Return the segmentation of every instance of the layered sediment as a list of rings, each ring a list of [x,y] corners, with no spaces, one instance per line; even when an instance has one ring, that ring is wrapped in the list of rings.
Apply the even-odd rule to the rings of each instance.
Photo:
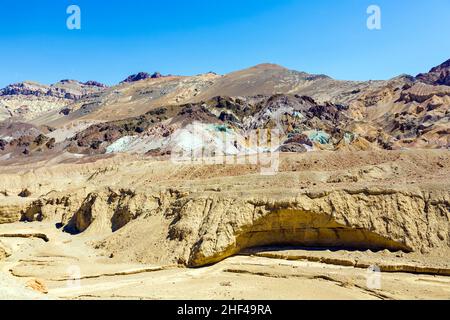
[[[331,162],[321,171],[296,172],[295,167],[314,164],[314,160],[292,156],[282,160],[282,171],[276,176],[267,177],[252,173],[252,168],[236,166],[234,173],[225,178],[213,178],[215,170],[223,173],[225,166],[213,166],[205,171],[204,178],[181,181],[180,177],[201,167],[185,167],[168,163],[124,162],[119,165],[101,164],[92,164],[72,173],[85,178],[65,186],[72,190],[54,190],[50,192],[27,185],[36,198],[13,205],[13,198],[0,208],[0,218],[2,222],[27,221],[55,221],[64,232],[93,241],[95,247],[123,258],[150,263],[175,263],[195,267],[211,264],[249,248],[271,245],[367,250],[383,250],[424,253],[448,252],[450,245],[449,227],[450,193],[448,186],[448,166],[437,166],[427,174],[435,176],[433,183],[418,170],[416,176],[408,176],[405,172],[423,162],[439,160],[441,164],[449,161],[448,151],[437,151],[429,156],[425,153],[405,154],[407,159],[396,162],[397,171],[382,170],[382,155],[371,161],[380,163],[371,166],[373,170],[364,169],[353,183],[335,178],[353,176],[353,170],[331,169]],[[55,179],[60,168],[33,175],[45,179]],[[368,153],[360,153],[360,157],[368,157]],[[416,182],[421,178],[429,182]],[[397,172],[404,172],[400,179]]]

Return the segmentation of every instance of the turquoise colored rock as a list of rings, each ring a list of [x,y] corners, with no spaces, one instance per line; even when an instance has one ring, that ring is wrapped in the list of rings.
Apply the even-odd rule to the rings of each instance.
[[[346,144],[351,144],[357,137],[357,135],[353,133],[349,132],[346,132],[344,135],[344,140]]]
[[[316,131],[310,132],[308,136],[311,141],[320,143],[321,144],[329,144],[330,140],[330,135],[323,131],[318,130]]]
[[[229,129],[228,128],[226,125],[214,125],[214,130],[218,132],[228,132]]]

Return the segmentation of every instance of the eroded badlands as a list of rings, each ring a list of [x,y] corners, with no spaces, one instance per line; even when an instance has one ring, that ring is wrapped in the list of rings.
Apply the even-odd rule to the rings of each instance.
[[[79,159],[72,156],[57,164],[45,162],[4,167],[0,168],[0,282],[7,284],[2,286],[2,297],[51,298],[141,298],[148,299],[171,298],[266,298],[270,299],[361,298],[390,299],[415,298],[448,298],[450,294],[450,243],[449,224],[450,200],[449,179],[450,155],[447,150],[399,150],[395,151],[322,151],[299,154],[281,154],[279,172],[272,176],[261,175],[259,167],[252,165],[193,165],[172,163],[169,159],[127,155],[101,156]],[[367,268],[373,265],[380,267],[382,282],[380,290],[367,287]]]

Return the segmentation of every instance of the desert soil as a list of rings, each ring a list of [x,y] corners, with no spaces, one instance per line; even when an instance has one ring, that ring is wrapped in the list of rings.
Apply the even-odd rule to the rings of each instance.
[[[182,268],[172,265],[154,265],[119,262],[92,249],[84,239],[77,239],[67,234],[57,231],[52,223],[33,222],[25,225],[21,223],[0,226],[0,233],[32,234],[41,233],[46,234],[50,241],[46,242],[38,238],[1,238],[2,242],[12,248],[12,255],[0,264],[0,298],[5,299],[270,299],[448,299],[450,295],[450,277],[419,274],[380,272],[380,289],[372,288],[367,282],[373,274],[364,269],[309,261],[304,259],[294,260],[260,257],[253,255],[240,255],[232,257],[212,266],[193,269]],[[359,253],[371,255],[376,260],[383,259],[382,253]],[[290,249],[289,254],[305,252],[299,249]],[[341,257],[347,257],[353,253],[340,252]],[[42,284],[40,288],[31,288],[34,283]],[[284,251],[277,251],[282,257]]]
[[[176,238],[170,239],[170,220],[154,215],[136,217],[118,230],[102,217],[110,209],[99,196],[89,212],[96,220],[86,222],[82,214],[76,222],[80,232],[72,234],[63,230],[60,222],[67,222],[80,205],[91,192],[107,189],[130,188],[136,192],[135,198],[139,199],[141,191],[150,194],[154,188],[158,190],[176,189],[191,194],[194,200],[209,194],[218,201],[223,197],[241,197],[245,193],[262,194],[261,199],[272,196],[274,191],[283,195],[292,192],[318,192],[325,190],[340,190],[342,183],[346,189],[375,187],[389,189],[389,197],[396,201],[394,188],[423,188],[428,192],[440,192],[448,198],[448,173],[450,157],[448,151],[414,151],[342,153],[327,152],[298,155],[282,154],[279,175],[266,177],[261,176],[258,169],[251,166],[190,166],[174,165],[170,161],[121,156],[103,159],[71,161],[64,164],[46,164],[44,168],[39,168],[41,164],[31,163],[2,169],[1,189],[5,191],[0,195],[3,221],[0,225],[0,299],[450,299],[450,262],[447,243],[448,235],[440,233],[444,240],[436,240],[435,244],[422,250],[418,247],[411,252],[339,248],[323,248],[291,246],[267,246],[236,251],[233,255],[215,248],[213,254],[221,254],[216,263],[189,268],[177,262],[182,253],[178,252],[180,245],[190,250],[190,238],[179,242]],[[52,211],[43,205],[40,218],[24,222],[15,218],[25,205],[40,199],[56,199]],[[72,201],[62,215],[56,201],[66,194],[72,195]],[[380,287],[371,285],[377,275],[367,269],[370,265],[380,266]],[[31,194],[27,199],[15,195],[27,187]],[[114,208],[115,212],[129,200],[125,197],[122,204]],[[127,208],[132,211],[134,203],[130,201]],[[224,240],[233,242],[231,236]],[[205,249],[202,254],[210,253]]]

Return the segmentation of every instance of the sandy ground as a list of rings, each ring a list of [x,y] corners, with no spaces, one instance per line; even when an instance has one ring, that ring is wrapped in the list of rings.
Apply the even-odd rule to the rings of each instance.
[[[68,193],[74,202],[67,213],[73,214],[89,192],[113,189],[131,188],[139,194],[146,195],[172,188],[197,195],[212,194],[229,195],[255,194],[275,191],[282,195],[301,192],[373,187],[388,188],[395,186],[411,188],[422,186],[445,193],[449,184],[450,153],[446,151],[423,150],[396,152],[324,152],[296,155],[289,154],[281,156],[280,171],[275,177],[261,175],[257,167],[250,165],[183,166],[164,161],[123,155],[104,159],[81,159],[57,164],[42,162],[0,167],[0,206],[3,210],[0,225],[0,299],[450,299],[450,256],[448,248],[442,247],[434,253],[373,252],[369,251],[320,250],[290,247],[249,249],[211,266],[190,269],[168,264],[167,259],[159,259],[164,249],[169,256],[174,248],[157,242],[167,242],[167,229],[167,221],[158,216],[140,217],[117,232],[112,232],[110,223],[102,224],[102,218],[85,232],[75,235],[63,232],[58,226],[64,213],[47,210],[48,216],[41,222],[17,222],[25,205],[42,198],[63,199]],[[22,198],[17,195],[25,188],[31,191],[31,197]],[[112,239],[106,247],[95,246],[104,238]],[[372,264],[381,268],[381,274],[368,270]],[[100,206],[97,211],[101,213],[109,208]]]
[[[450,277],[419,274],[381,272],[377,274],[366,269],[309,261],[304,259],[294,260],[261,257],[250,254],[231,257],[215,265],[196,269],[189,269],[163,265],[128,264],[120,262],[91,247],[85,237],[66,234],[55,228],[54,224],[47,222],[24,223],[0,225],[0,241],[8,248],[11,255],[0,263],[0,299],[270,299],[446,299],[450,299]],[[4,234],[22,234],[22,235],[45,234],[48,238],[48,243],[40,238],[4,237]],[[26,286],[36,281],[40,282],[47,293],[39,292]],[[292,254],[304,252],[291,247],[288,252]]]

